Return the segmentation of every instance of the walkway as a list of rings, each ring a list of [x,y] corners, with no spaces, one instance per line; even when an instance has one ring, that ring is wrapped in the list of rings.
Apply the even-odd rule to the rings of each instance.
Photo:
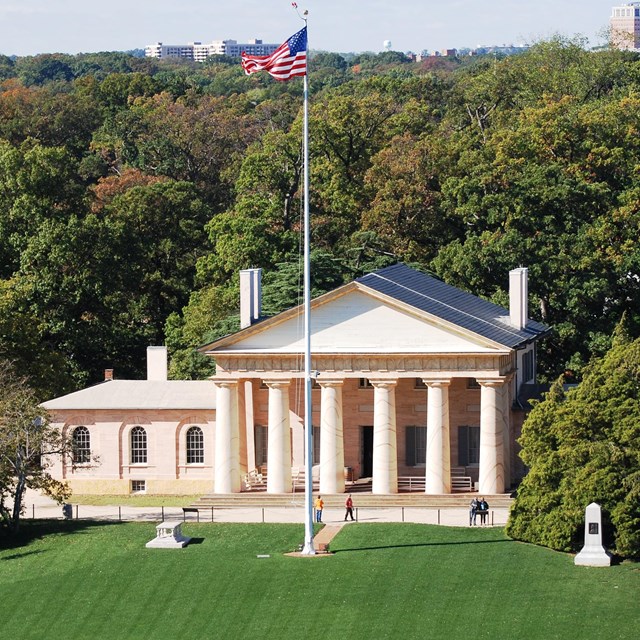
[[[316,552],[330,552],[330,544],[333,539],[340,531],[346,522],[336,524],[328,525],[326,524],[320,532],[314,536],[313,541]]]
[[[363,523],[400,522],[454,526],[469,526],[467,507],[429,507],[406,505],[391,505],[377,506],[365,504],[354,509],[357,521]],[[279,505],[264,506],[258,503],[230,506],[201,507],[198,512],[187,512],[186,521],[214,522],[269,523],[305,523],[304,504],[288,502],[287,506]],[[73,505],[73,518],[115,521],[160,521],[168,519],[184,519],[185,515],[181,507],[144,507],[120,506],[116,505],[107,506]],[[27,491],[24,518],[62,518],[61,506],[33,491]],[[326,528],[344,526],[344,506],[330,506],[324,505],[323,518]],[[505,526],[508,515],[508,506],[490,508],[488,525]]]

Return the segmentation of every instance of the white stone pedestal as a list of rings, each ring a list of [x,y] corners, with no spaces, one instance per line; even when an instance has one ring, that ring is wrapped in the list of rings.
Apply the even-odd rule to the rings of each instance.
[[[577,554],[574,560],[575,565],[586,566],[610,566],[611,562],[611,558],[602,545],[602,533],[601,510],[600,506],[595,503],[590,503],[585,510],[585,541],[583,549]]]
[[[191,538],[182,535],[181,530],[181,521],[165,521],[156,526],[157,536],[145,545],[148,548],[170,548],[172,549],[185,547],[189,542]]]

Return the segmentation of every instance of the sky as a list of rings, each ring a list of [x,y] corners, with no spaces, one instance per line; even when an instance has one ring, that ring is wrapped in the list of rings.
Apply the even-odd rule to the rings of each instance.
[[[381,51],[386,40],[391,41],[392,50],[414,52],[491,45],[531,43],[557,34],[586,37],[592,47],[604,43],[603,33],[607,28],[612,6],[624,3],[613,0],[367,0],[298,0],[299,11],[308,10],[309,49],[343,52]],[[79,0],[0,0],[0,53],[19,56],[58,52],[69,53],[132,50],[152,43],[179,44],[227,39],[245,42],[256,37],[267,43],[280,43],[303,26],[289,0]]]

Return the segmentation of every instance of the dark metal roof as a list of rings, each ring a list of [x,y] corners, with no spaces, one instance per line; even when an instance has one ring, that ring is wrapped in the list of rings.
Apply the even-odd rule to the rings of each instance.
[[[512,348],[539,338],[550,330],[547,326],[532,320],[528,320],[526,327],[519,330],[509,324],[509,313],[507,309],[452,286],[403,264],[399,263],[358,278],[356,282],[387,296],[456,325],[499,344]]]

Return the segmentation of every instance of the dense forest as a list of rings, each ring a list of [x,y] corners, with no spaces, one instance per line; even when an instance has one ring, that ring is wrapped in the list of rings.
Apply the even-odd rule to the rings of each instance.
[[[238,269],[264,267],[265,311],[270,314],[297,303],[299,297],[302,82],[277,83],[264,74],[245,77],[237,60],[218,59],[202,64],[147,59],[116,53],[56,55],[12,59],[0,55],[0,358],[11,360],[20,374],[28,375],[42,399],[100,380],[104,367],[114,367],[118,377],[141,377],[146,345],[169,345],[172,377],[204,377],[211,366],[193,347],[237,328]],[[434,58],[413,64],[397,53],[363,54],[348,61],[334,53],[317,53],[310,63],[310,152],[314,295],[381,266],[401,260],[502,305],[507,303],[508,269],[529,266],[531,315],[555,329],[540,349],[540,374],[549,381],[568,368],[579,377],[586,361],[609,350],[612,332],[624,312],[632,334],[640,336],[640,56],[625,51],[586,51],[579,41],[555,40],[538,43],[525,54],[510,57]]]

